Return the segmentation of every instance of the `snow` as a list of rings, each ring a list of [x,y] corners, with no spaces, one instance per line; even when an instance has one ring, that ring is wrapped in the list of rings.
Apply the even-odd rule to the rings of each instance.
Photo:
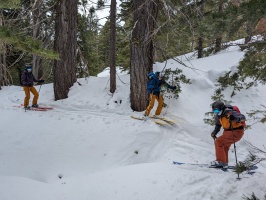
[[[190,55],[177,57],[191,68],[183,67],[172,59],[167,61],[167,68],[181,68],[187,77],[191,79],[192,85],[182,85],[182,92],[178,99],[164,99],[168,106],[163,109],[162,115],[175,120],[177,124],[175,127],[162,127],[149,120],[143,121],[132,119],[130,115],[142,116],[142,112],[133,112],[130,108],[129,91],[130,93],[129,76],[126,72],[117,71],[117,89],[113,97],[109,91],[109,69],[105,70],[97,76],[78,80],[82,85],[75,84],[70,90],[68,99],[53,101],[53,84],[46,84],[35,88],[40,91],[39,104],[55,108],[47,112],[35,111],[25,111],[17,106],[23,103],[24,93],[21,87],[15,86],[3,87],[0,93],[0,120],[1,124],[0,135],[0,200],[7,200],[145,200],[209,200],[240,199],[244,195],[249,196],[253,192],[261,199],[266,192],[266,161],[259,163],[258,168],[252,175],[246,173],[240,174],[241,180],[237,180],[237,174],[214,169],[188,165],[173,165],[172,161],[195,163],[208,163],[215,160],[214,142],[210,135],[214,127],[208,125],[203,122],[206,112],[211,111],[211,97],[214,93],[218,77],[229,70],[234,70],[238,63],[243,57],[244,53],[235,46],[207,58],[186,60]],[[232,105],[237,105],[248,119],[247,124],[252,125],[251,129],[246,130],[243,139],[236,144],[238,161],[243,161],[249,153],[250,149],[245,140],[264,150],[266,139],[266,128],[264,124],[257,123],[245,114],[251,110],[262,109],[266,96],[266,88],[262,85],[258,85],[245,91],[238,92],[236,96],[230,97],[233,88],[228,88],[225,92],[226,99],[232,101]],[[229,165],[235,165],[234,149],[232,144],[229,154]],[[154,63],[154,72],[164,69],[165,63]]]

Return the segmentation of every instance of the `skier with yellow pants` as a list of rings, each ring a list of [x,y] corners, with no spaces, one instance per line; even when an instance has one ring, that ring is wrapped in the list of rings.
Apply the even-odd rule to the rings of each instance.
[[[32,73],[32,68],[31,66],[27,66],[23,72],[21,76],[21,83],[23,86],[24,91],[25,93],[24,104],[24,108],[26,109],[30,109],[30,107],[28,106],[30,98],[30,92],[34,95],[32,103],[32,107],[38,107],[38,105],[37,103],[39,95],[37,91],[34,86],[34,82],[42,83],[45,81],[41,79],[39,80],[35,79],[35,78]]]
[[[152,109],[153,109],[155,101],[156,100],[158,101],[158,105],[156,110],[155,112],[155,116],[159,116],[161,113],[163,106],[164,101],[162,95],[160,94],[162,85],[166,84],[168,88],[175,90],[176,88],[176,86],[172,86],[168,84],[164,79],[163,81],[163,77],[161,73],[157,71],[157,72],[154,73],[152,72],[148,74],[148,78],[149,80],[147,86],[148,91],[150,99],[149,105],[148,106],[145,111],[144,116],[149,116]]]

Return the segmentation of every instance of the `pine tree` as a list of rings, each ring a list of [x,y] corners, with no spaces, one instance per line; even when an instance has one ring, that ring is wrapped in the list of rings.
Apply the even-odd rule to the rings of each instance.
[[[152,71],[154,59],[154,55],[153,42],[154,32],[156,28],[156,23],[160,0],[133,0],[134,9],[133,28],[131,42],[130,70],[130,92],[131,108],[135,111],[143,111],[146,107],[148,103],[147,86],[146,87],[147,80],[147,76],[148,72]]]
[[[101,61],[101,56],[99,48],[100,44],[99,39],[99,33],[98,33],[100,30],[97,17],[95,14],[95,7],[90,7],[88,15],[78,15],[78,22],[79,20],[78,27],[78,45],[79,49],[78,54],[78,77],[86,77],[90,75],[96,76],[94,75],[96,75],[103,70],[104,65],[102,59]]]
[[[29,2],[21,2],[23,3],[18,5],[20,9],[8,8],[1,9],[1,21],[0,30],[1,52],[2,57],[1,61],[0,78],[2,79],[0,85],[18,84],[18,74],[17,70],[20,71],[22,66],[26,63],[32,63],[32,59],[30,57],[34,54],[47,59],[58,59],[58,54],[50,50],[49,51],[50,46],[44,46],[41,39],[33,39],[32,34],[32,28],[29,23],[30,19],[28,14],[29,6]],[[9,3],[15,2],[14,0]]]
[[[60,60],[54,62],[54,90],[55,100],[63,99],[68,97],[68,93],[70,88],[76,81],[76,75],[77,67],[76,69],[77,53],[76,54],[77,46],[77,38],[76,40],[77,34],[77,8],[78,0],[73,0],[69,1],[67,0],[57,1],[56,10],[55,37],[55,44],[54,42],[55,51],[59,52]]]
[[[110,92],[113,93],[115,92],[116,88],[116,0],[111,0],[110,18]]]

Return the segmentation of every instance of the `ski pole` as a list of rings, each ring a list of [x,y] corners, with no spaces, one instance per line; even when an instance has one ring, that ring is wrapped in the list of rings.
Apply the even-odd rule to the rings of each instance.
[[[41,83],[38,93],[39,95],[42,85]]]
[[[236,166],[238,164],[237,157],[236,148],[234,136],[232,124],[232,121],[230,121],[230,125],[232,133],[234,144],[234,150],[235,154]],[[237,179],[241,179],[239,178],[239,174],[237,171],[238,177]]]

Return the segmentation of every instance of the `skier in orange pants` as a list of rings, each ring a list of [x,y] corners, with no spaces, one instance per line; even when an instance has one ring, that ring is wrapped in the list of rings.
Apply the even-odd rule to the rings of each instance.
[[[216,119],[215,128],[211,135],[215,140],[216,161],[211,162],[211,166],[223,167],[227,166],[229,161],[228,158],[228,152],[230,148],[231,145],[238,141],[243,137],[244,133],[244,128],[245,124],[244,123],[245,119],[246,119],[244,115],[234,110],[233,106],[229,105],[225,105],[222,101],[217,101],[212,104],[212,109],[213,111],[216,115]],[[222,126],[224,129],[224,131],[222,135],[216,139],[216,135],[220,130]]]
[[[230,131],[232,130],[227,131],[225,130],[221,136],[216,139],[215,144],[216,156],[216,160],[224,163],[228,164],[228,152],[230,148],[231,144],[233,144],[236,142],[237,142],[243,137],[244,133],[244,129],[243,128],[239,128],[241,129]]]

